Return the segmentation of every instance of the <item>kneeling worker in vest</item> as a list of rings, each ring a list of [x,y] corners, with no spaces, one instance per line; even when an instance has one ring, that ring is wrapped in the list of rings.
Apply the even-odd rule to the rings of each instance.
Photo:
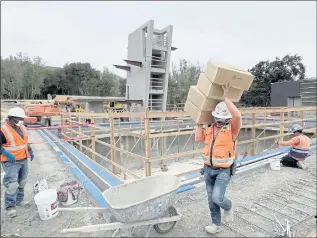
[[[26,117],[23,109],[18,107],[9,110],[8,115],[8,119],[5,124],[1,126],[0,138],[1,140],[1,162],[5,175],[3,179],[3,183],[6,188],[5,195],[5,204],[6,212],[8,217],[14,217],[17,215],[16,206],[26,207],[30,206],[30,202],[24,201],[24,188],[27,182],[28,168],[28,157],[32,161],[34,157],[33,151],[28,144],[28,138],[26,129],[23,125],[24,118]]]
[[[203,150],[204,166],[203,171],[208,197],[209,206],[211,214],[212,222],[210,226],[205,227],[206,232],[213,234],[220,231],[221,219],[221,207],[224,211],[224,220],[228,223],[232,221],[233,217],[233,208],[232,203],[229,199],[225,197],[226,188],[230,181],[235,165],[236,143],[237,138],[242,125],[241,113],[233,103],[229,100],[228,95],[230,84],[223,85],[224,92],[224,101],[220,102],[212,113],[215,121],[212,125],[204,129],[202,125],[197,126],[195,134],[195,142],[205,142],[205,146]]]
[[[302,169],[306,169],[306,164],[305,166],[304,160],[309,156],[310,152],[310,150],[309,152],[311,142],[309,138],[305,135],[302,133],[303,129],[303,127],[298,124],[293,124],[295,125],[292,125],[291,129],[295,136],[290,140],[288,141],[284,141],[278,142],[279,147],[280,146],[291,146],[290,152],[288,154],[281,158],[281,163],[284,165],[282,166],[293,167]]]

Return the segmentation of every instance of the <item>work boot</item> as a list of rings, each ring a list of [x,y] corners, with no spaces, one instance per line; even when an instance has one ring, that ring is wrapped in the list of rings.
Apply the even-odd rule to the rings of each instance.
[[[212,234],[213,234],[217,233],[221,231],[221,227],[215,224],[211,224],[210,226],[206,226],[205,229],[206,232]]]
[[[17,203],[16,206],[21,207],[27,208],[31,206],[31,203],[28,201],[23,201],[25,200],[22,201]]]
[[[9,208],[11,209],[7,209],[6,213],[7,217],[12,218],[16,217],[17,215],[16,209],[14,208]]]
[[[307,167],[304,162],[305,161],[297,161],[297,163],[296,163],[299,168],[305,170]]]
[[[229,223],[233,221],[233,216],[234,210],[233,205],[232,205],[230,210],[226,211],[225,209],[224,212],[224,221],[227,223]]]

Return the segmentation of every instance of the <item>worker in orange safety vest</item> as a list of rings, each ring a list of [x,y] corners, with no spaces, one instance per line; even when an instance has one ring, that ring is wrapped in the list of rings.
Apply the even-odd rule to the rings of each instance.
[[[303,169],[306,169],[307,165],[303,161],[309,156],[310,152],[310,147],[311,141],[307,136],[303,134],[303,128],[300,124],[295,124],[291,126],[291,130],[294,134],[295,135],[291,140],[287,141],[283,141],[277,142],[278,147],[279,146],[291,146],[290,152],[288,154],[281,158],[281,162],[283,166],[292,167]]]
[[[24,188],[27,182],[28,170],[28,157],[32,161],[34,157],[33,151],[28,144],[28,137],[26,129],[23,124],[24,118],[26,117],[23,108],[16,107],[9,110],[8,114],[8,118],[5,124],[1,126],[0,138],[1,142],[1,163],[5,174],[3,179],[3,183],[6,189],[5,192],[5,208],[8,217],[17,217],[16,206],[25,207],[31,206],[29,202],[24,200]]]
[[[231,177],[234,173],[236,153],[236,143],[242,124],[241,113],[233,103],[229,100],[228,95],[231,85],[228,83],[223,86],[224,94],[223,93],[224,101],[217,104],[217,105],[212,113],[215,123],[204,129],[202,125],[197,125],[195,133],[195,142],[206,142],[203,151],[204,165],[203,172],[205,181],[212,221],[211,225],[205,227],[206,232],[213,234],[221,231],[221,207],[224,211],[224,220],[228,223],[232,221],[233,217],[233,206],[231,201],[225,197],[226,188],[230,181]]]

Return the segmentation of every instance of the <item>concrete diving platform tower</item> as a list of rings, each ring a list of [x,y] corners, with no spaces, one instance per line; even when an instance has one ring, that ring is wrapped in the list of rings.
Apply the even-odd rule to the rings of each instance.
[[[155,29],[153,20],[152,19],[128,35],[128,52],[126,61],[126,65],[113,65],[117,68],[127,71],[126,98],[128,100],[142,100],[144,105],[137,104],[131,105],[130,112],[136,112],[143,111],[147,109],[150,111],[157,111],[162,112],[166,111],[167,94],[168,86],[168,81],[170,69],[170,63],[171,51],[178,49],[172,46],[172,40],[173,26],[169,26],[161,30]]]

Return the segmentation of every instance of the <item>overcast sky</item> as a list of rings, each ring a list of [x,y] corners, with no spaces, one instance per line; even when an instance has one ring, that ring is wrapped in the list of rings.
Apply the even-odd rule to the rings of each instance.
[[[101,70],[104,65],[121,76],[125,76],[124,72],[114,68],[112,64],[123,64],[127,54],[128,34],[150,19],[154,20],[155,28],[160,29],[172,24],[174,28],[172,45],[179,49],[172,54],[172,62],[177,62],[179,58],[184,58],[195,63],[198,62],[203,65],[210,59],[239,66],[246,69],[250,68],[260,61],[284,56],[289,53],[296,53],[303,57],[303,62],[306,67],[306,77],[316,76],[316,1],[304,2],[300,1],[286,2],[226,2],[195,2],[169,2],[165,1],[149,2],[78,2],[74,1],[70,2],[25,2],[1,2],[1,55],[6,56],[20,52],[26,53],[31,56],[39,56],[43,58],[47,65],[62,67],[66,62],[90,62],[93,67]]]

